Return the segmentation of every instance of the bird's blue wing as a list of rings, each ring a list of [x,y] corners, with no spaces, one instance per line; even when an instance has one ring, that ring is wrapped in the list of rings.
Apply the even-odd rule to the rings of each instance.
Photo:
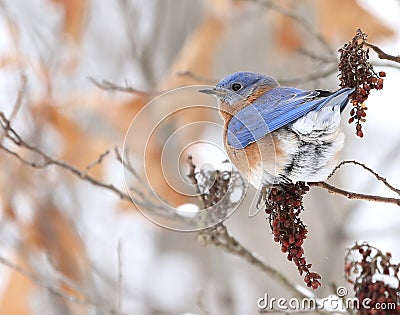
[[[349,95],[355,90],[346,88],[338,91],[332,94],[321,93],[320,91],[306,91],[294,88],[286,87],[278,87],[269,91],[252,103],[234,115],[228,124],[228,129],[227,140],[229,145],[237,149],[243,149],[248,145],[264,137],[265,135],[293,122],[313,110],[318,110],[325,106],[339,106],[342,108],[347,104]]]

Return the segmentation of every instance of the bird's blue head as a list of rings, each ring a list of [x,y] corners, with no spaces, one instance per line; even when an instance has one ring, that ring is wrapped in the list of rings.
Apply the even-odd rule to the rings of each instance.
[[[268,90],[273,88],[279,85],[277,81],[271,77],[251,72],[236,72],[227,76],[217,83],[215,88],[212,89],[200,90],[200,92],[216,96],[219,101],[220,107],[228,112],[236,111],[238,108],[234,107],[244,107],[246,103],[248,104],[254,96],[259,93],[263,94]]]

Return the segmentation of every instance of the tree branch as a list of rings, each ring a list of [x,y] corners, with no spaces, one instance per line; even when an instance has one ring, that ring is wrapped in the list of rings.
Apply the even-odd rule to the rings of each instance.
[[[277,79],[279,83],[284,85],[295,84],[302,84],[324,78],[338,71],[337,68],[337,64],[332,64],[332,65],[322,70],[314,72],[290,79],[279,78]],[[187,76],[199,82],[213,85],[216,81],[200,77],[195,73],[188,71],[184,72],[180,72],[176,74],[183,76]]]
[[[120,86],[110,81],[104,79],[100,81],[92,77],[88,77],[88,80],[97,87],[102,90],[111,91],[118,91],[146,96],[150,96],[160,94],[160,92],[154,91],[144,91],[131,87],[126,83],[125,82],[125,86]]]
[[[112,192],[122,199],[134,204],[145,206],[147,206],[147,203],[134,198],[116,187],[112,184],[107,184],[96,179],[86,173],[86,170],[82,171],[75,167],[63,161],[51,157],[36,147],[29,144],[19,136],[17,132],[10,126],[10,122],[6,117],[4,113],[0,111],[0,123],[5,133],[5,137],[17,146],[25,149],[32,153],[36,154],[44,161],[40,163],[27,160],[18,153],[8,148],[1,143],[0,144],[0,148],[7,153],[18,159],[20,162],[33,168],[42,169],[50,165],[54,165],[68,171],[80,179],[88,182],[95,186],[103,188]]]
[[[212,85],[216,83],[216,81],[203,77],[191,71],[180,71],[176,73],[177,76],[186,77],[190,78],[200,83],[203,83]]]
[[[290,290],[295,296],[302,297],[306,297],[302,291],[298,290],[295,284],[289,281],[289,279],[275,268],[269,265],[264,262],[245,247],[238,241],[234,237],[230,235],[226,227],[222,222],[216,226],[212,228],[199,232],[197,239],[199,243],[204,245],[211,244],[223,249],[225,251],[240,257],[252,265],[253,265],[270,276]]]
[[[123,313],[113,309],[107,307],[101,304],[101,302],[94,301],[90,299],[81,292],[78,292],[84,297],[80,298],[69,293],[65,291],[61,288],[57,286],[47,283],[42,279],[38,276],[33,273],[10,261],[5,258],[0,256],[0,263],[21,275],[29,279],[33,282],[42,287],[48,290],[55,295],[60,297],[67,301],[78,305],[87,306],[91,306],[107,314],[118,315],[124,315]]]
[[[311,81],[315,81],[315,80],[324,78],[336,72],[337,72],[337,66],[336,64],[332,64],[331,66],[323,70],[311,73],[306,75],[291,79],[278,79],[279,83],[284,85],[306,83]]]
[[[21,85],[18,91],[17,95],[9,120],[9,124],[14,120],[22,104],[22,102],[24,98],[27,82],[27,78],[24,72],[21,71],[20,75]],[[0,143],[2,143],[3,139],[4,139],[5,133],[0,134]]]
[[[257,3],[269,9],[273,10],[294,20],[300,25],[318,41],[325,49],[331,56],[335,56],[336,53],[329,44],[317,30],[302,16],[297,14],[293,11],[287,9],[279,5],[275,2],[268,0],[246,0],[252,2]]]
[[[365,200],[368,201],[393,204],[400,206],[400,199],[396,198],[383,197],[381,196],[365,194],[352,192],[338,188],[325,182],[309,182],[311,183],[306,183],[310,186],[323,188],[329,192],[335,194],[343,196],[349,199]]]
[[[385,186],[394,192],[400,195],[400,189],[398,189],[393,186],[387,182],[386,178],[383,177],[373,170],[364,164],[360,162],[353,160],[345,160],[347,161],[343,161],[337,165],[328,177],[329,178],[333,176],[342,166],[349,164],[353,164],[361,167],[376,177],[377,180],[382,182]]]
[[[108,156],[110,152],[111,151],[107,150],[101,154],[100,155],[97,159],[88,165],[86,167],[83,172],[85,174],[89,172],[90,170],[98,165],[99,165],[103,162],[104,158]]]
[[[396,56],[385,53],[383,50],[376,45],[364,41],[364,43],[363,44],[372,49],[377,53],[379,59],[382,59],[392,61],[398,63],[400,63],[400,55]]]

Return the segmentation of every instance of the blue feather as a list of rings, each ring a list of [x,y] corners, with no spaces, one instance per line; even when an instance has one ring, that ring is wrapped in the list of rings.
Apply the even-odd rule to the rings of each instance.
[[[264,137],[265,135],[293,122],[313,110],[317,111],[326,106],[340,106],[342,110],[347,104],[349,96],[355,89],[344,88],[328,96],[323,97],[319,96],[320,92],[316,91],[306,91],[294,88],[286,87],[278,87],[269,91],[263,95],[254,102],[240,111],[232,118],[228,124],[228,144],[234,148],[238,149],[242,149],[254,142]]]
[[[216,87],[223,88],[227,88],[229,89],[232,84],[236,82],[240,82],[243,86],[249,86],[254,84],[258,81],[263,80],[264,84],[269,84],[273,86],[277,84],[276,80],[270,77],[267,77],[263,75],[252,72],[236,72],[232,74],[227,76],[216,85]]]

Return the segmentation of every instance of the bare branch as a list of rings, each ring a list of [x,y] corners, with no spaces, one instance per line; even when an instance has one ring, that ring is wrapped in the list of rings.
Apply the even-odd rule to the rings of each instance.
[[[315,81],[315,80],[324,78],[336,72],[337,72],[337,64],[332,64],[332,65],[324,70],[323,70],[308,74],[307,75],[291,79],[278,79],[278,81],[282,84],[286,85],[287,84],[295,84],[306,83],[311,81]]]
[[[119,151],[117,147],[114,148],[115,155],[118,161],[134,176],[137,180],[141,180],[141,178],[137,172],[132,165],[130,159],[128,158],[128,154],[127,150],[125,150],[124,159],[122,156]]]
[[[13,128],[9,125],[9,121],[6,117],[3,112],[0,112],[0,122],[5,132],[5,136],[10,140],[16,145],[26,149],[32,153],[36,153],[43,161],[41,164],[34,162],[29,161],[24,158],[18,153],[6,147],[2,144],[0,144],[0,148],[9,154],[15,157],[23,163],[31,167],[36,168],[44,168],[51,165],[54,165],[66,170],[81,179],[87,181],[96,186],[101,187],[113,192],[117,195],[122,199],[127,201],[132,202],[131,197],[127,194],[123,192],[111,184],[106,184],[96,179],[82,171],[71,165],[63,161],[55,159],[49,156],[45,153],[36,147],[29,144],[20,137]]]
[[[28,160],[15,151],[12,150],[0,143],[0,149],[16,158],[25,165],[35,168],[42,169],[51,165],[54,165],[71,173],[80,179],[88,182],[95,186],[97,186],[110,191],[118,196],[123,200],[127,201],[136,207],[139,206],[154,211],[163,216],[180,220],[190,220],[181,216],[171,207],[167,207],[150,201],[147,195],[149,196],[156,196],[150,187],[146,186],[147,194],[145,194],[137,190],[134,190],[137,195],[128,194],[111,184],[105,183],[87,174],[87,168],[83,171],[66,162],[52,157],[48,155],[35,146],[29,144],[19,136],[15,130],[9,125],[9,121],[3,112],[0,112],[0,124],[5,132],[5,137],[17,146],[27,150],[28,152],[37,154],[41,158],[42,162],[40,163]],[[117,158],[122,164],[127,169],[139,179],[140,178],[133,168],[128,159],[123,160],[118,151],[116,149]],[[103,154],[95,163],[102,160],[106,154]],[[157,196],[158,200],[162,197]]]
[[[307,184],[310,186],[317,187],[318,187],[326,189],[329,193],[331,193],[343,196],[349,199],[355,199],[376,202],[394,204],[400,206],[400,199],[396,198],[382,197],[383,196],[371,195],[365,194],[352,192],[338,188],[325,182],[311,182]]]
[[[364,164],[360,162],[353,160],[345,160],[347,161],[343,161],[337,165],[331,173],[328,178],[332,177],[342,166],[349,164],[353,164],[361,167],[376,177],[377,180],[382,182],[385,186],[394,192],[400,195],[400,189],[398,189],[393,186],[387,182],[386,178],[383,177],[373,170]]]
[[[227,252],[238,256],[261,270],[282,284],[292,292],[296,296],[305,297],[304,293],[299,290],[296,285],[290,282],[288,278],[276,269],[262,261],[261,259],[257,257],[232,236],[228,232],[224,224],[221,223],[214,227],[200,232],[197,239],[201,244],[212,244],[222,249]]]
[[[299,53],[313,60],[314,60],[326,63],[326,64],[330,63],[334,63],[336,64],[338,63],[338,59],[335,57],[328,57],[324,55],[317,54],[313,51],[309,50],[306,48],[301,48],[298,50],[298,54]]]
[[[191,78],[192,79],[197,82],[202,83],[213,85],[217,82],[216,81],[200,76],[195,73],[191,71],[180,71],[176,73],[178,76]]]
[[[155,94],[160,94],[160,92],[152,91],[144,91],[136,89],[125,84],[125,86],[120,86],[110,81],[106,80],[102,80],[100,81],[92,77],[88,77],[88,80],[93,84],[100,89],[108,91],[118,91],[135,94],[146,96],[157,95]]]
[[[66,293],[60,289],[56,287],[50,285],[44,282],[41,278],[19,266],[8,260],[0,256],[0,264],[1,264],[11,269],[27,278],[28,278],[40,286],[46,288],[54,294],[76,304],[83,305],[92,305],[90,302],[84,299],[77,298],[77,297]]]
[[[269,9],[273,10],[294,20],[300,25],[318,41],[325,49],[331,56],[335,56],[335,52],[329,44],[317,30],[303,17],[290,10],[287,9],[277,4],[276,2],[268,0],[246,0],[248,1],[260,4]]]
[[[400,55],[396,56],[385,53],[382,49],[375,45],[364,41],[364,43],[363,44],[372,49],[377,53],[378,57],[378,58],[391,61],[398,63],[400,63]]]
[[[129,187],[129,191],[134,191],[138,196],[142,198],[142,203],[153,210],[160,210],[159,214],[166,215],[173,218],[178,218],[180,220],[184,219],[175,212],[171,212],[171,210],[167,208],[163,207],[152,202],[149,199],[151,196],[163,201],[166,205],[168,202],[161,197],[162,196],[157,195],[147,182],[142,180],[140,176],[134,168],[129,158],[128,152],[127,148],[123,156],[122,157],[117,147],[114,148],[116,158],[127,171],[135,177],[137,181],[141,183],[145,190],[145,192],[141,191],[135,187]]]
[[[4,135],[16,145],[38,155],[43,161],[42,163],[33,162],[26,159],[16,152],[8,148],[2,144],[0,144],[0,149],[2,149],[9,154],[16,158],[24,164],[34,168],[42,169],[51,165],[54,165],[68,171],[80,179],[88,182],[96,186],[103,188],[112,192],[118,196],[123,200],[125,200],[136,206],[149,207],[154,210],[160,210],[160,213],[167,216],[177,217],[176,212],[171,212],[169,208],[164,207],[161,205],[156,205],[145,198],[144,194],[140,194],[141,200],[131,195],[124,192],[116,187],[112,184],[107,184],[87,174],[86,170],[82,171],[75,167],[63,161],[51,157],[36,147],[29,144],[20,137],[13,128],[9,125],[9,121],[4,114],[5,113],[0,112],[0,123],[6,134]],[[179,220],[184,218],[178,216]],[[127,164],[122,163],[126,168]],[[130,171],[134,171],[132,167]]]
[[[33,282],[42,287],[48,290],[52,293],[72,303],[84,306],[91,306],[104,312],[107,314],[120,315],[124,315],[124,314],[116,310],[101,305],[101,302],[93,301],[83,295],[82,292],[79,292],[83,299],[76,296],[66,292],[63,289],[45,282],[39,277],[33,273],[4,258],[0,256],[0,263],[21,275],[29,279]]]
[[[10,123],[14,120],[22,104],[23,99],[25,95],[26,88],[27,82],[27,78],[25,73],[21,71],[20,75],[21,85],[19,90],[18,91],[16,100],[12,111],[9,119],[10,121]]]
[[[24,72],[21,72],[20,75],[21,82],[21,86],[17,94],[16,100],[13,107],[12,112],[11,112],[8,124],[12,125],[11,124],[11,123],[15,118],[22,104],[23,99],[25,94],[26,86],[27,82],[27,78]],[[0,143],[2,143],[5,135],[5,132],[0,135]]]
[[[337,64],[331,61],[328,63],[332,63],[332,65],[322,70],[314,72],[301,76],[290,79],[279,78],[277,79],[279,83],[285,85],[298,84],[302,84],[314,81],[320,79],[324,78],[338,71],[337,68]],[[185,76],[192,78],[200,83],[201,82],[208,84],[215,85],[216,81],[203,78],[199,76],[195,73],[188,71],[184,72],[179,72],[178,75]],[[315,58],[319,58],[316,55]]]
[[[374,61],[370,62],[372,66],[384,67],[388,68],[392,68],[398,70],[400,70],[400,65],[396,64],[398,63],[388,62],[372,62]]]
[[[107,150],[101,154],[100,155],[97,160],[94,161],[88,165],[86,167],[83,172],[84,174],[88,173],[91,169],[98,165],[102,163],[105,157],[109,155],[110,151],[108,150]]]

